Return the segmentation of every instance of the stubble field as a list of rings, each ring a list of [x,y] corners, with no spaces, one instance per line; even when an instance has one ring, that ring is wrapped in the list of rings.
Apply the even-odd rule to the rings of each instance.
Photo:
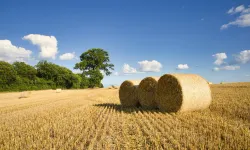
[[[32,91],[30,97],[19,99],[20,93],[0,93],[0,149],[250,149],[250,83],[238,83],[235,84],[211,85],[213,101],[211,106],[207,109],[202,111],[190,112],[178,114],[172,114],[161,112],[157,110],[147,110],[140,108],[122,108],[119,102],[118,93],[118,89],[67,90],[63,90],[60,94],[52,90],[40,91]]]

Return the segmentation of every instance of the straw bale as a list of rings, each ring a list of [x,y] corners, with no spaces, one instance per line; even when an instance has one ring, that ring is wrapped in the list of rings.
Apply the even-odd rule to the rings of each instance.
[[[212,99],[211,94],[210,87],[206,80],[201,77],[201,76],[193,74],[165,74],[159,79],[157,88],[156,101],[158,106],[160,110],[170,112],[180,112],[198,110],[207,108],[211,103]]]
[[[61,93],[62,90],[60,89],[56,89],[56,93]]]
[[[127,80],[123,82],[120,87],[119,92],[119,97],[121,105],[128,107],[131,106],[138,106],[139,104],[137,93],[137,88],[140,82],[139,80]]]
[[[31,91],[24,91],[20,93],[20,97],[18,98],[27,98],[31,96]]]
[[[157,85],[159,78],[160,77],[147,77],[143,79],[140,83],[138,87],[138,99],[141,106],[145,108],[155,108],[157,107],[155,97],[156,99],[156,91]]]

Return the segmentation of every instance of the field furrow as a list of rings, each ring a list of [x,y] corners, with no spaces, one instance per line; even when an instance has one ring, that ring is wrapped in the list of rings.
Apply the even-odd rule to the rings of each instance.
[[[157,120],[157,118],[150,112],[146,112],[144,113],[145,119],[143,120],[147,120],[149,122],[148,124],[152,125],[153,128],[159,133],[160,139],[161,144],[163,144],[163,149],[173,148],[176,149],[180,149],[182,147],[180,143],[176,139],[173,134],[174,133],[178,133],[173,129],[170,128],[172,127],[168,125],[170,124],[162,124],[162,121],[164,120]],[[167,122],[171,122],[171,118],[164,118]],[[152,119],[153,118],[155,119]]]
[[[9,122],[8,123],[5,119],[5,126],[1,126],[2,128],[1,137],[7,136],[8,137],[12,138],[17,137],[21,137],[15,140],[25,141],[28,139],[29,140],[33,140],[34,143],[39,142],[37,143],[42,142],[46,139],[49,134],[51,124],[55,123],[56,120],[59,120],[65,117],[64,114],[68,113],[69,111],[73,111],[74,109],[79,107],[79,105],[71,105],[73,106],[68,106],[63,109],[54,109],[53,112],[40,114],[31,114],[30,118],[28,121],[25,116],[19,116],[22,118],[17,118],[21,120],[26,120],[26,124],[17,124],[15,129],[9,127],[14,125],[13,119],[12,118],[8,118]],[[9,133],[15,133],[10,136],[11,135],[8,136]],[[35,135],[40,135],[41,133],[41,136],[33,136],[35,132]],[[43,140],[39,141],[41,137]],[[53,116],[51,116],[51,113],[53,113]],[[4,140],[8,141],[8,138]],[[32,138],[32,139],[29,138],[33,137]]]
[[[157,129],[151,121],[146,118],[145,113],[147,112],[142,112],[144,111],[140,109],[137,114],[137,120],[141,120],[138,123],[140,124],[140,128],[142,128],[144,133],[147,141],[146,140],[147,147],[150,149],[155,148],[160,149],[164,149],[172,147],[171,143],[167,142],[163,143],[162,141],[164,140],[161,136],[158,129]]]
[[[77,145],[81,144],[81,138],[83,137],[84,131],[88,126],[89,121],[93,116],[93,114],[100,113],[101,113],[102,110],[98,110],[93,108],[94,107],[88,107],[90,108],[86,108],[80,109],[80,108],[75,111],[68,114],[67,119],[59,120],[57,123],[56,133],[58,133],[59,137],[58,135],[56,146],[55,148],[57,149],[61,148],[68,149],[72,149],[76,147],[77,147]],[[63,143],[60,143],[61,139],[63,139]],[[61,134],[67,131],[67,134]]]
[[[108,110],[105,106],[103,109],[102,107],[100,113],[96,114],[91,114],[94,115],[90,118],[89,122],[90,121],[82,134],[83,135],[84,135],[83,139],[81,141],[80,145],[81,149],[85,149],[88,148],[90,144],[92,139],[93,139],[95,131],[99,125],[103,120],[103,116],[106,115],[106,114]]]
[[[106,106],[108,110],[108,112],[104,119],[103,117],[103,122],[99,125],[96,131],[95,136],[90,144],[91,145],[87,148],[90,149],[101,149],[106,147],[104,146],[106,145],[102,144],[104,139],[109,137],[107,135],[107,130],[111,129],[110,128],[110,124],[111,120],[113,117],[114,110],[110,107],[112,106]]]

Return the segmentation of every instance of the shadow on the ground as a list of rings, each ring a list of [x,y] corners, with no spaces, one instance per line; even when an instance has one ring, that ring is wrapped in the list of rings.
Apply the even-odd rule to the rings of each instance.
[[[162,112],[158,109],[142,108],[141,106],[135,107],[127,107],[120,105],[122,104],[108,103],[103,103],[99,104],[94,104],[94,106],[99,107],[107,107],[109,109],[113,109],[119,112],[131,113],[136,112],[155,112],[160,113],[158,112],[165,113],[163,112]]]

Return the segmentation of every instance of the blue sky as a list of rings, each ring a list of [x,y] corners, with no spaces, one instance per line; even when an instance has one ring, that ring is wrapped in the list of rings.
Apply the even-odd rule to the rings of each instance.
[[[54,63],[73,69],[74,64],[78,61],[80,54],[90,48],[102,48],[108,51],[110,56],[111,61],[115,66],[115,73],[111,76],[104,78],[103,82],[105,85],[112,84],[119,84],[126,79],[139,79],[148,76],[160,76],[166,73],[195,73],[199,74],[212,82],[224,82],[250,81],[250,0],[213,0],[207,1],[203,0],[183,1],[178,0],[174,1],[131,0],[83,1],[29,1],[31,0],[22,1],[2,0],[0,7],[0,59],[11,62],[16,60],[25,61],[34,66],[38,60],[46,59]],[[70,53],[63,56],[62,55],[66,53]]]

